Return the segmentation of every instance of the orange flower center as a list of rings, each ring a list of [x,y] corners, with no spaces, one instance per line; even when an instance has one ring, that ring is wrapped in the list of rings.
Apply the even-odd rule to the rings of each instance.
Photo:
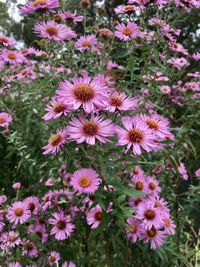
[[[91,184],[91,180],[87,177],[81,177],[79,180],[79,185],[84,188],[87,187]]]
[[[157,232],[155,228],[153,226],[151,229],[147,231],[147,235],[152,238],[155,237]]]
[[[135,186],[136,190],[137,190],[141,191],[143,188],[143,183],[139,181],[135,183],[137,184]]]
[[[8,237],[8,241],[10,242],[14,242],[16,240],[16,236],[13,235],[12,237],[12,235]]]
[[[146,122],[148,126],[152,129],[158,130],[159,126],[156,122],[151,119],[147,119]]]
[[[6,118],[2,117],[0,117],[0,124],[2,124],[6,122]]]
[[[122,102],[123,101],[119,98],[114,96],[112,97],[111,98],[111,105],[114,106],[118,107],[121,106]]]
[[[23,209],[21,208],[16,208],[15,210],[15,214],[18,218],[19,217],[23,215]]]
[[[91,100],[94,97],[95,93],[93,87],[91,85],[82,83],[82,84],[77,85],[74,87],[74,91],[73,92],[76,99],[82,102],[86,102]]]
[[[61,141],[62,140],[62,136],[59,134],[56,134],[52,135],[48,142],[50,145],[54,146],[58,145]]]
[[[130,141],[130,142],[135,143],[139,143],[143,141],[144,137],[144,135],[142,131],[138,129],[133,129],[128,132],[128,137]]]
[[[127,36],[130,36],[132,34],[132,30],[129,28],[127,27],[123,30],[123,34]]]
[[[53,20],[58,22],[59,21],[63,20],[62,19],[62,16],[60,14],[56,14],[53,16]]]
[[[28,250],[32,250],[33,248],[33,244],[30,242],[29,241],[26,245],[26,249]]]
[[[50,256],[49,261],[52,263],[56,261],[56,257],[54,256]]]
[[[22,74],[23,76],[27,74],[27,70],[22,70],[21,72],[21,76]]]
[[[95,136],[97,134],[98,130],[98,125],[96,123],[89,121],[85,123],[83,127],[83,133],[88,136]]]
[[[150,184],[149,182],[149,188],[152,190],[154,190],[156,187],[155,183],[151,182]]]
[[[146,213],[144,214],[146,219],[151,220],[153,220],[154,219],[156,215],[154,211],[150,209],[144,212]]]
[[[166,227],[170,227],[171,224],[169,219],[165,219],[164,222]]]
[[[37,7],[35,6],[42,5],[46,5],[47,4],[47,0],[36,0],[32,2],[32,6]]]
[[[29,205],[29,209],[32,213],[35,209],[35,204],[34,203],[30,203]]]
[[[15,60],[17,57],[15,53],[9,53],[8,56],[9,59]]]
[[[131,226],[131,230],[129,230],[133,233],[136,233],[137,229],[136,223],[135,225],[134,222]]]
[[[56,103],[54,107],[53,106],[53,110],[56,114],[57,113],[63,112],[66,108],[65,105],[60,103]]]
[[[57,36],[58,35],[58,31],[56,27],[54,26],[50,26],[46,28],[46,32],[51,36]]]
[[[156,201],[154,206],[157,208],[160,207],[161,209],[162,206],[160,202],[158,201]]]
[[[98,211],[100,212],[95,213],[95,219],[99,221],[103,220],[102,219],[102,212]]]
[[[90,42],[86,40],[82,42],[82,46],[84,47],[88,47],[90,44]]]
[[[66,222],[62,220],[59,220],[56,224],[57,228],[60,230],[64,230],[66,226]]]
[[[7,43],[8,43],[8,39],[9,41],[8,37],[4,36],[1,36],[0,38],[0,42]]]

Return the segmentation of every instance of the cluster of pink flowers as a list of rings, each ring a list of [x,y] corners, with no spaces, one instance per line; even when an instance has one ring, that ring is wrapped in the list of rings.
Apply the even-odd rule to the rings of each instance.
[[[175,233],[175,225],[170,215],[170,210],[167,201],[160,196],[161,188],[157,179],[153,177],[145,175],[142,169],[138,166],[136,166],[131,176],[131,181],[130,186],[143,193],[143,195],[139,197],[129,199],[129,205],[135,209],[135,215],[127,219],[127,235],[130,240],[134,243],[139,239],[145,243],[149,242],[152,249],[155,249],[160,246],[164,244],[167,236]]]

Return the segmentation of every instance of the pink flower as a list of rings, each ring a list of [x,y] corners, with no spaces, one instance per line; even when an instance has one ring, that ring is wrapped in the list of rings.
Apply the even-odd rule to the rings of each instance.
[[[65,214],[61,211],[62,212],[57,212],[53,214],[53,217],[49,219],[49,223],[53,225],[53,227],[51,230],[51,235],[55,235],[55,239],[60,240],[64,240],[68,238],[73,232],[75,227],[71,222],[71,217],[69,216],[63,215]]]
[[[42,118],[46,121],[53,119],[59,119],[62,115],[66,116],[68,112],[70,112],[72,109],[69,105],[65,104],[63,99],[61,98],[53,98],[49,105],[47,106],[46,111],[48,111],[48,113]]]
[[[198,169],[197,169],[195,173],[196,177],[200,177],[200,168]]]
[[[74,173],[71,179],[70,184],[78,193],[88,193],[93,194],[98,188],[101,182],[96,171],[91,168],[88,169],[84,168],[79,170]]]
[[[10,262],[8,265],[8,267],[22,267],[22,265],[18,262]]]
[[[2,250],[7,249],[9,247],[15,248],[13,247],[18,246],[21,244],[21,240],[19,236],[19,233],[18,232],[10,231],[8,232],[6,232],[1,235],[0,240],[1,245],[0,246]]]
[[[107,99],[107,94],[110,90],[109,88],[102,83],[102,81],[95,77],[93,79],[87,76],[82,77],[84,78],[74,78],[72,79],[72,83],[66,80],[65,81],[60,83],[60,87],[62,90],[57,91],[57,94],[62,97],[66,104],[72,106],[75,110],[80,109],[81,105],[86,113],[91,113],[101,109],[104,109],[105,105],[105,103],[104,103]]]
[[[64,262],[62,265],[62,267],[76,267],[76,264],[71,261],[67,261],[69,262]]]
[[[79,144],[85,142],[91,145],[95,145],[95,141],[96,139],[100,141],[101,143],[105,143],[109,141],[106,137],[113,136],[114,134],[114,127],[111,120],[107,119],[104,120],[102,116],[93,116],[93,114],[89,120],[86,119],[81,115],[80,114],[78,118],[71,119],[73,120],[69,122],[69,124],[66,128],[67,134],[69,135],[69,139],[76,141]]]
[[[26,14],[32,13],[36,11],[42,11],[40,10],[47,11],[51,11],[51,10],[59,7],[59,3],[58,0],[33,0],[35,1],[31,1],[26,4],[22,6],[20,10],[22,15],[28,15]]]
[[[196,52],[198,53],[194,53],[192,56],[192,57],[195,61],[199,61],[200,59],[200,53]]]
[[[11,207],[8,208],[7,219],[12,223],[14,223],[14,225],[21,224],[25,223],[30,217],[31,213],[30,212],[24,204],[23,202],[17,201],[19,202],[14,202]]]
[[[27,256],[33,258],[37,258],[39,254],[39,252],[33,241],[27,240],[23,240],[24,246],[22,254],[23,256]]]
[[[189,63],[185,58],[181,57],[182,58],[173,58],[168,60],[167,63],[171,64],[176,68],[179,70],[183,69],[182,68],[187,66],[190,65]]]
[[[51,266],[55,264],[54,263],[58,262],[60,259],[60,253],[56,252],[57,251],[52,251],[48,259],[49,261],[49,263]]]
[[[8,127],[10,123],[11,125],[12,122],[12,116],[9,114],[5,112],[0,112],[0,127]]]
[[[40,239],[42,244],[45,244],[43,243],[47,242],[48,238],[48,234],[46,233],[46,229],[45,224],[39,223],[38,221],[32,225],[31,224],[28,228],[28,233],[35,233]]]
[[[88,36],[83,36],[78,39],[75,44],[75,48],[80,51],[82,52],[86,50],[93,50],[97,44],[97,40],[95,35],[86,35]]]
[[[5,36],[6,35],[0,35],[0,44],[2,44],[4,46],[13,46],[17,43],[16,42],[13,38]]]
[[[155,228],[158,228],[162,226],[162,218],[161,213],[154,205],[154,203],[149,200],[145,200],[144,202],[140,204],[136,211],[136,213],[135,218],[141,221],[142,225],[147,229],[151,229],[154,225]]]
[[[133,176],[131,180],[134,182],[135,186],[135,190],[142,191],[140,192],[144,192],[146,193],[147,191],[146,180],[144,175],[136,175],[134,176]]]
[[[84,16],[80,16],[76,15],[76,11],[75,13],[73,13],[69,11],[65,11],[63,14],[63,19],[67,21],[68,22],[73,22],[75,24],[84,20]]]
[[[146,180],[147,192],[150,196],[154,196],[158,195],[161,191],[161,187],[159,185],[159,181],[152,177],[148,176],[146,176]]]
[[[116,126],[116,132],[118,136],[118,141],[117,145],[119,146],[123,146],[127,145],[127,150],[131,148],[132,146],[132,150],[135,155],[141,155],[141,148],[142,148],[148,152],[160,147],[159,146],[157,142],[156,144],[155,136],[152,132],[150,128],[146,125],[142,119],[137,116],[132,118],[130,117],[124,117],[122,118],[122,122],[125,128],[125,129],[122,128],[118,126]]]
[[[38,198],[34,196],[30,196],[32,197],[27,197],[24,201],[24,205],[26,206],[29,211],[30,209],[31,214],[33,215],[37,215],[40,209],[40,202]]]
[[[91,209],[88,213],[86,217],[87,222],[91,227],[91,229],[96,229],[98,227],[102,220],[102,210],[100,206],[98,205],[97,205]]]
[[[165,85],[163,85],[163,87],[162,85],[160,89],[163,94],[170,94],[171,92],[171,88],[169,86]]]
[[[50,178],[48,178],[45,182],[45,186],[53,186],[55,184],[54,179]]]
[[[49,154],[49,153],[54,154],[58,153],[66,142],[66,130],[60,130],[58,129],[56,133],[52,135],[48,141],[48,145],[47,145],[42,148],[46,151],[43,152],[44,155]]]
[[[138,32],[139,33],[137,24],[136,24],[133,22],[128,22],[128,23],[126,26],[124,23],[120,23],[115,27],[116,31],[115,32],[115,36],[121,40],[125,41],[129,41],[134,39],[138,36]]]
[[[130,14],[138,10],[141,10],[141,8],[135,5],[120,5],[115,8],[114,9],[115,13],[118,14],[123,14],[127,13]]]
[[[150,242],[151,246],[151,249],[156,249],[158,247],[163,245],[165,241],[166,236],[164,232],[157,229],[153,226],[151,229],[147,229],[143,228],[143,231],[142,229],[140,239],[145,243],[146,243]]]
[[[14,189],[20,189],[21,187],[21,183],[17,182],[13,184],[12,187]]]
[[[74,38],[76,38],[77,35],[76,34],[71,28],[63,24],[59,24],[54,21],[50,21],[46,23],[42,22],[35,25],[34,30],[35,33],[42,38],[46,38],[50,40],[53,40],[57,42],[67,40]]]
[[[180,162],[180,163],[178,167],[178,171],[182,176],[183,180],[188,180],[188,176],[186,168],[184,164],[185,163]]]
[[[125,68],[123,66],[118,64],[115,62],[111,60],[109,60],[106,67],[107,70],[111,70],[116,69],[114,70],[118,69],[121,70]]]
[[[170,216],[171,215],[167,214],[163,217],[164,227],[164,233],[169,234],[167,235],[175,234],[175,230],[176,226],[173,221],[170,217]]]
[[[109,110],[111,112],[115,112],[116,110],[117,109],[121,111],[132,110],[136,109],[138,106],[138,101],[133,98],[132,98],[128,96],[123,92],[122,93],[114,92],[113,94],[109,96],[108,103],[108,107],[107,105],[106,110]]]
[[[139,221],[132,217],[127,219],[128,227],[126,231],[127,235],[128,238],[131,239],[132,243],[135,243],[140,235],[141,228],[140,223]]]
[[[24,62],[25,59],[22,54],[17,51],[13,50],[3,50],[2,55],[2,60],[5,62],[12,64],[20,63],[20,64]]]

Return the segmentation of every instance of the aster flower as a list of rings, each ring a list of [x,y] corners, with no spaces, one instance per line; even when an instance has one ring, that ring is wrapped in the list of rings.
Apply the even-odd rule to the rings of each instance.
[[[59,7],[59,3],[58,0],[33,0],[35,1],[31,1],[21,7],[20,11],[22,15],[26,15],[37,11],[51,11],[51,10]]]
[[[0,112],[0,127],[8,127],[10,123],[11,125],[12,122],[12,116],[9,114],[5,112]]]
[[[51,267],[54,263],[59,261],[60,259],[60,253],[56,252],[57,251],[52,251],[50,254],[49,259],[48,257],[49,263],[51,265]]]
[[[48,239],[48,234],[46,232],[46,228],[45,224],[42,224],[38,222],[40,221],[36,221],[36,222],[28,227],[28,232],[31,233],[35,233],[40,239],[42,244],[46,243]]]
[[[69,262],[64,262],[62,265],[62,267],[76,267],[76,264],[71,261],[67,261]]]
[[[23,256],[27,256],[33,258],[37,258],[39,254],[39,252],[33,241],[27,240],[23,240],[24,247],[23,250],[22,254]]]
[[[196,170],[195,173],[196,177],[200,177],[200,168]]]
[[[171,88],[169,86],[165,85],[163,85],[163,87],[162,85],[160,89],[163,94],[170,94],[171,92]]]
[[[102,38],[111,39],[113,36],[113,32],[111,31],[107,28],[102,28],[100,29],[99,30],[99,36]]]
[[[4,35],[0,35],[0,44],[2,44],[4,46],[14,46],[16,43],[16,41],[12,38]]]
[[[66,130],[62,130],[58,129],[56,133],[52,135],[48,141],[48,145],[47,145],[42,148],[46,151],[43,152],[44,155],[49,154],[49,153],[54,154],[58,153],[66,142]]]
[[[128,229],[127,227],[126,233],[128,238],[131,239],[132,243],[135,243],[140,235],[140,222],[134,218],[132,217],[127,219]]]
[[[102,116],[93,116],[93,114],[89,120],[85,119],[82,115],[78,115],[80,116],[71,120],[66,128],[67,134],[69,135],[69,139],[76,141],[79,144],[85,142],[90,145],[95,145],[95,141],[96,139],[100,141],[102,143],[107,143],[109,140],[106,138],[114,135],[113,130],[114,132],[114,127],[111,120],[107,119],[104,120]]]
[[[75,48],[80,51],[82,52],[88,50],[93,50],[97,44],[97,40],[95,35],[92,34],[92,35],[83,36],[78,39],[75,44]]]
[[[183,179],[184,180],[188,180],[188,176],[186,168],[184,164],[185,163],[180,162],[179,166],[178,167],[178,171],[181,175]]]
[[[13,64],[20,63],[20,64],[24,62],[25,59],[22,54],[15,50],[3,50],[2,53],[1,57],[3,61],[8,63]]]
[[[170,215],[168,214],[165,216],[163,216],[164,228],[164,233],[170,235],[175,234],[175,230],[176,226],[173,221],[170,217]]]
[[[127,95],[123,92],[121,93],[115,92],[109,96],[108,103],[108,107],[107,105],[106,110],[108,110],[113,113],[114,111],[115,113],[116,109],[121,110],[119,111],[133,110],[137,108],[138,106],[138,101],[133,98],[126,96]]]
[[[127,150],[131,148],[132,146],[132,150],[135,155],[141,155],[141,148],[142,148],[148,152],[159,148],[159,144],[156,142],[155,137],[150,128],[144,123],[142,119],[137,116],[137,117],[130,118],[132,117],[124,117],[122,118],[122,122],[125,128],[125,129],[122,128],[118,126],[116,126],[116,132],[118,136],[118,141],[117,145],[119,146],[123,146],[127,145]]]
[[[28,210],[26,205],[22,202],[18,201],[16,202],[14,202],[11,207],[8,208],[7,219],[12,223],[14,223],[14,225],[21,224],[25,223],[30,217],[31,213],[30,214],[30,210]]]
[[[146,177],[143,175],[136,175],[138,176],[133,176],[131,180],[134,182],[135,186],[135,190],[142,191],[140,192],[144,192],[146,193],[148,189],[147,190]]]
[[[53,214],[53,217],[49,219],[49,223],[53,225],[53,227],[51,230],[51,235],[55,235],[55,239],[60,240],[64,240],[68,238],[73,232],[75,227],[71,222],[71,217],[69,216],[63,215],[65,214],[61,211],[62,212],[57,212]]]
[[[18,262],[10,262],[8,265],[8,267],[22,267],[22,265]]]
[[[136,11],[141,10],[141,7],[139,7],[135,5],[120,5],[115,8],[114,9],[115,13],[118,14],[130,14]]]
[[[142,221],[142,225],[147,229],[151,229],[154,225],[155,228],[158,228],[162,226],[162,217],[160,212],[154,205],[150,200],[147,200],[145,201],[139,205],[138,209],[137,207],[135,218],[141,221]]]
[[[190,65],[189,63],[185,58],[181,57],[182,58],[172,58],[167,61],[167,63],[171,64],[176,68],[179,70],[183,69],[182,68]]]
[[[14,248],[15,246],[19,246],[21,244],[21,240],[19,236],[19,233],[18,232],[10,231],[8,232],[6,232],[1,235],[0,240],[0,246],[2,250],[7,249],[5,248],[10,247]]]
[[[30,210],[31,214],[33,215],[37,215],[40,209],[40,202],[38,198],[34,196],[30,196],[32,197],[27,197],[24,201],[24,205],[26,205],[28,210]]]
[[[115,62],[111,60],[109,60],[107,64],[106,69],[109,70],[109,71],[115,69],[113,70],[120,69],[118,70],[122,70],[125,68],[123,66],[118,64]]]
[[[100,206],[101,205],[97,205],[91,209],[87,214],[86,218],[87,222],[87,224],[91,226],[91,229],[96,229],[100,224],[102,220],[102,210]]]
[[[165,233],[164,232],[157,229],[153,226],[152,228],[148,229],[143,228],[143,230],[141,232],[140,239],[145,243],[151,242],[150,243],[151,249],[156,249],[158,247],[163,245],[165,241],[166,237]]]
[[[35,25],[34,30],[35,33],[42,38],[47,38],[45,39],[53,40],[57,42],[67,40],[74,38],[76,38],[77,35],[76,34],[71,28],[63,24],[59,24],[54,21],[49,21],[46,23],[42,22]]]
[[[139,32],[137,24],[136,24],[133,22],[128,22],[128,24],[127,25],[123,23],[119,23],[115,28],[116,29],[115,34],[116,37],[123,41],[129,41],[135,39],[138,35]]]
[[[161,187],[159,185],[159,181],[152,177],[148,176],[146,176],[146,185],[147,193],[152,196],[154,196],[158,195],[161,191]]]
[[[88,77],[89,76],[85,76],[82,78],[72,78],[72,82],[70,82],[66,80],[65,81],[60,83],[59,85],[61,89],[61,90],[57,91],[58,95],[63,97],[63,100],[65,100],[65,103],[71,106],[76,110],[82,106],[85,112],[87,113],[91,113],[101,109],[104,109],[105,105],[105,103],[104,103],[107,99],[107,94],[110,90],[108,87],[103,84],[101,80],[97,79],[96,77],[92,78]]]
[[[71,22],[75,24],[76,24],[83,21],[84,20],[84,16],[80,16],[76,15],[76,11],[75,13],[73,13],[69,11],[65,11],[63,14],[63,19],[67,21],[67,22]]]
[[[53,119],[59,119],[62,115],[66,116],[68,112],[70,112],[72,109],[69,105],[65,104],[63,99],[61,98],[53,98],[49,105],[47,106],[46,111],[48,111],[48,113],[42,118],[46,121]]]
[[[93,194],[98,188],[101,182],[96,171],[91,168],[88,169],[84,168],[86,169],[81,169],[75,172],[72,177],[70,183],[70,184],[74,189],[76,191],[79,193],[89,193]]]

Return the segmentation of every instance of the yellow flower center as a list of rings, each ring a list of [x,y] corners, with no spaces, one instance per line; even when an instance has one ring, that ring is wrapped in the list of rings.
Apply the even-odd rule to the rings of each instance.
[[[135,143],[139,143],[143,141],[144,137],[144,135],[142,131],[138,129],[133,129],[128,132],[128,137],[130,141],[130,142]]]
[[[130,36],[132,34],[132,30],[129,28],[127,27],[123,30],[123,34],[127,36]]]
[[[84,188],[87,187],[91,184],[91,180],[87,177],[81,177],[79,180],[79,185]]]
[[[75,98],[79,101],[83,102],[87,102],[91,100],[94,96],[95,94],[94,90],[92,86],[88,84],[82,83],[83,84],[76,85],[74,88],[73,95],[74,93]]]

